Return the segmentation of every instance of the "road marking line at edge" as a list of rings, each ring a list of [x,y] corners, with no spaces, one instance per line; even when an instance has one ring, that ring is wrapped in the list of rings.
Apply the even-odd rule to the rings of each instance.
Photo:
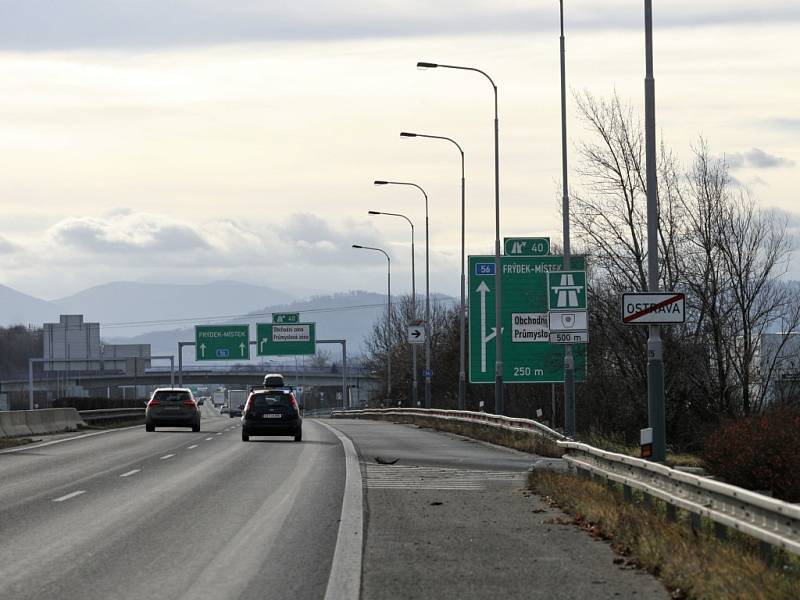
[[[44,447],[69,441],[80,439],[116,432],[141,428],[141,424],[135,426],[125,427],[106,430],[84,434],[68,438],[64,438],[40,443],[28,444],[5,450],[0,450],[0,454],[12,453]]]
[[[61,502],[86,493],[86,491],[84,490],[80,490],[73,492],[52,500],[54,502]]]
[[[346,473],[339,530],[324,600],[335,600],[345,598],[356,600],[360,599],[363,546],[363,486],[358,455],[351,440],[337,429],[321,421],[315,421],[335,434],[342,444],[345,456]]]
[[[121,479],[122,478],[128,477],[137,473],[141,471],[140,469],[134,469],[130,471],[120,475]]]

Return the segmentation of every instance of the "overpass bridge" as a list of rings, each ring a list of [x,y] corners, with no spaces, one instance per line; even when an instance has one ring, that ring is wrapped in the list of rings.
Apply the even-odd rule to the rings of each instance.
[[[125,389],[132,389],[140,395],[149,395],[150,391],[158,386],[183,385],[194,385],[207,386],[210,392],[218,386],[235,389],[244,389],[262,383],[266,372],[275,372],[283,374],[287,385],[303,388],[304,393],[322,392],[328,394],[346,393],[350,406],[362,406],[369,398],[381,394],[381,378],[362,367],[349,367],[345,374],[340,367],[306,367],[290,365],[234,365],[230,366],[185,366],[179,371],[166,367],[153,367],[132,372],[116,371],[101,371],[72,373],[42,372],[32,374],[27,378],[9,379],[0,382],[0,392],[7,394],[11,404],[18,406],[23,399],[30,400],[26,404],[36,403],[43,406],[51,399],[59,395],[69,395],[69,390],[75,390],[93,397],[125,397]]]

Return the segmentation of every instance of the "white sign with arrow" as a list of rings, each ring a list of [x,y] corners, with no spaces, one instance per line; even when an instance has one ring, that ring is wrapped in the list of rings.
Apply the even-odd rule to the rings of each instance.
[[[425,341],[425,330],[424,325],[408,325],[407,331],[408,337],[408,342],[411,344],[423,344]]]

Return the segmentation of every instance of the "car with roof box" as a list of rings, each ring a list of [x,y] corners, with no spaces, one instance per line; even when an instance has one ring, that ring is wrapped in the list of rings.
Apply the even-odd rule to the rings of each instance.
[[[295,441],[302,442],[302,416],[300,407],[292,390],[284,388],[252,388],[245,406],[241,420],[241,431],[242,441],[248,442],[251,436],[293,436]]]

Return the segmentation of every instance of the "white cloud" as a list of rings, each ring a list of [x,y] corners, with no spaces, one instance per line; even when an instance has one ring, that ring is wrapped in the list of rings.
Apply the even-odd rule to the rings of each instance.
[[[795,164],[792,160],[782,157],[770,154],[759,148],[752,148],[751,150],[740,153],[731,153],[725,155],[725,160],[728,166],[734,170],[743,168],[758,169],[768,169],[782,167],[789,167]]]

